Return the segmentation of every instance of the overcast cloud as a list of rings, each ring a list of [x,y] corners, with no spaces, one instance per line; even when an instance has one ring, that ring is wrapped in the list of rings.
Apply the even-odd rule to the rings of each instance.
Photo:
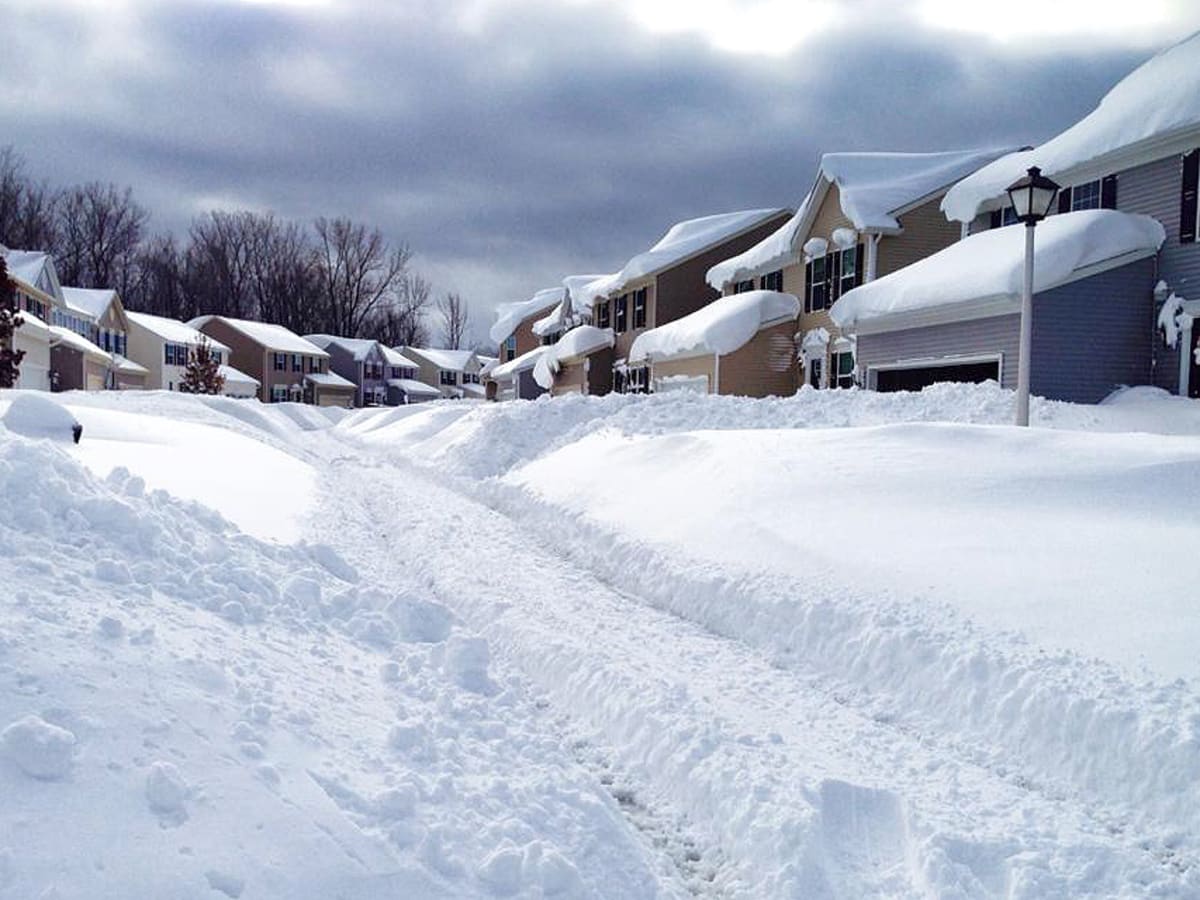
[[[807,190],[821,152],[855,149],[930,150],[1037,143],[1087,112],[1113,83],[1150,54],[1200,27],[1200,12],[1190,3],[1147,0],[1139,4],[1068,3],[821,2],[817,0],[664,0],[660,3],[494,0],[427,2],[84,2],[80,0],[7,1],[0,39],[8,83],[0,96],[1,143],[11,143],[27,158],[32,174],[63,184],[96,179],[131,185],[158,230],[184,231],[194,215],[213,208],[254,208],[304,220],[320,215],[344,215],[376,224],[394,241],[407,241],[440,290],[459,290],[469,298],[480,338],[496,302],[521,298],[574,272],[614,270],[680,218],[747,207],[796,205]],[[1057,9],[1042,37],[1023,30],[1045,5]]]

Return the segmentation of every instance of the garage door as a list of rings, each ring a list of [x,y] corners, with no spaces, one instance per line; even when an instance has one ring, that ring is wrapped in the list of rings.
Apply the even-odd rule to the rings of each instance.
[[[905,391],[918,391],[935,383],[950,382],[960,382],[977,383],[989,380],[999,381],[999,361],[881,370],[876,371],[876,390],[882,392]]]

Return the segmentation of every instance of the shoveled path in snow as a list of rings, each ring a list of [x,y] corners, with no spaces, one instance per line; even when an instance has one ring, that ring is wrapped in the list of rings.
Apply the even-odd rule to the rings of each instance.
[[[676,806],[730,864],[714,877],[730,892],[758,896],[1186,896],[1182,875],[1133,835],[1094,819],[1088,807],[955,753],[953,741],[937,741],[875,719],[846,702],[820,674],[795,665],[781,670],[759,651],[661,611],[599,580],[552,550],[554,536],[524,532],[520,525],[416,467],[355,446],[329,464],[324,535],[376,582],[415,579],[490,640],[494,650],[530,676],[582,733],[592,732],[646,795],[640,802]],[[390,523],[387,538],[391,553],[381,554],[376,523]]]

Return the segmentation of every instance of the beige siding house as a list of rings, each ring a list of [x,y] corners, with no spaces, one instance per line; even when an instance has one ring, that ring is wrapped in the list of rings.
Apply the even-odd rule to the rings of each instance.
[[[829,317],[829,310],[842,294],[865,282],[897,270],[960,240],[964,229],[948,221],[939,209],[942,196],[957,180],[1006,153],[1007,149],[981,149],[932,153],[835,153],[823,155],[814,185],[795,216],[758,245],[711,268],[707,276],[710,285],[728,295],[760,288],[781,291],[801,299],[801,310],[796,329],[797,381],[817,388],[847,386],[858,383],[854,341],[842,335]]]
[[[444,398],[483,398],[485,393],[480,372],[483,366],[476,354],[469,350],[456,350],[406,347],[395,349],[403,353],[419,365],[417,380],[438,388]]]
[[[228,346],[180,321],[144,313],[128,312],[128,356],[148,370],[147,387],[156,390],[178,391],[184,379],[189,358],[201,341],[207,341],[211,352],[220,365],[220,373],[225,380],[222,393],[228,396],[239,397],[256,396],[259,386],[257,380],[229,365],[230,350]]]

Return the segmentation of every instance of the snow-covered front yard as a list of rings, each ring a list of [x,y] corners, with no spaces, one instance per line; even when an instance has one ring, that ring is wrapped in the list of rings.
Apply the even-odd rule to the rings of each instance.
[[[569,897],[1186,897],[1200,895],[1200,631],[1191,549],[1200,545],[1200,404],[1138,389],[1097,408],[1035,402],[1033,430],[1008,428],[1013,397],[992,386],[940,386],[914,396],[803,390],[793,398],[760,401],[681,394],[485,404],[451,402],[348,413],[164,394],[70,394],[54,397],[85,428],[81,444],[0,431],[0,897]],[[19,393],[0,394],[0,417]]]

